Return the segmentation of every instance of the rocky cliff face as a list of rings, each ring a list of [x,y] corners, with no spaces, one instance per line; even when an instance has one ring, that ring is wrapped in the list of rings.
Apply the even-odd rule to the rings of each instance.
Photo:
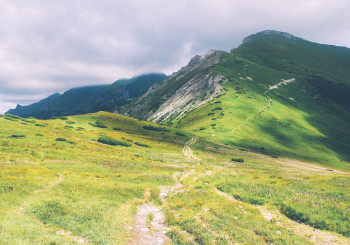
[[[188,64],[179,71],[171,75],[168,79],[161,83],[156,83],[141,97],[129,105],[121,109],[120,113],[134,117],[157,122],[167,122],[174,119],[179,119],[185,114],[196,109],[219,95],[222,89],[218,83],[225,78],[220,75],[215,74],[212,68],[219,62],[222,51],[209,50],[208,52],[200,56],[198,55],[192,58]]]

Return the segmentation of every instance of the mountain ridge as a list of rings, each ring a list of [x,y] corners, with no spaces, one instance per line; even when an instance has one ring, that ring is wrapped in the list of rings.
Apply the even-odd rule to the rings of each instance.
[[[17,105],[16,109],[9,110],[4,114],[12,114],[24,117],[34,117],[44,119],[60,116],[64,116],[96,112],[101,110],[112,111],[117,107],[125,103],[131,99],[139,96],[147,91],[150,86],[157,82],[163,81],[167,76],[161,73],[150,73],[148,74],[141,75],[128,79],[121,79],[116,81],[109,85],[96,85],[73,88],[68,90],[62,94],[56,93],[40,101],[27,106],[23,106]]]

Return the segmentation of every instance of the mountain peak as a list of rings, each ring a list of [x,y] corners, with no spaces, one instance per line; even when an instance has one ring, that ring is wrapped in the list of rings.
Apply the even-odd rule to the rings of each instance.
[[[277,36],[285,38],[291,40],[298,40],[302,39],[291,34],[284,32],[282,32],[274,30],[264,30],[266,31],[262,31],[255,34],[253,34],[243,39],[243,43],[247,43],[252,41],[256,39],[257,38],[262,37],[273,36]]]
[[[215,50],[209,49],[211,50],[209,50],[205,53],[202,55],[197,55],[195,56],[189,61],[188,66],[193,66],[198,64],[206,58],[213,54],[214,52],[215,54]]]

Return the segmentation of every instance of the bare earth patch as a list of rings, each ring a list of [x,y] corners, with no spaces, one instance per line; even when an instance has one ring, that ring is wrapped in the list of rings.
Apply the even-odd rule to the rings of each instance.
[[[165,215],[160,208],[150,203],[148,203],[138,206],[138,210],[135,217],[134,226],[134,230],[136,235],[135,240],[133,244],[143,245],[164,244],[170,243],[169,239],[166,235],[167,229],[164,223],[165,219]]]

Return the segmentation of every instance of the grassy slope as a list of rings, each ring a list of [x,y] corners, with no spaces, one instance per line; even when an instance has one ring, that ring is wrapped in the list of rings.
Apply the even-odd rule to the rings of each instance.
[[[194,132],[199,135],[230,145],[238,146],[267,154],[276,157],[287,157],[321,163],[329,166],[346,169],[350,169],[350,156],[348,151],[350,135],[348,129],[349,115],[345,109],[332,101],[318,96],[317,90],[305,82],[304,78],[298,75],[277,71],[243,59],[233,54],[224,54],[221,61],[215,68],[217,73],[226,75],[227,82],[220,84],[225,88],[225,92],[218,98],[211,103],[207,104],[188,114],[178,122],[176,127]],[[295,77],[296,81],[279,87],[265,94],[269,87],[279,83],[283,79],[290,79]],[[273,100],[269,106],[268,95]]]
[[[141,201],[147,188],[152,189],[152,193],[157,193],[159,186],[174,185],[173,174],[187,172],[191,174],[182,181],[183,187],[168,197],[166,203],[161,203],[156,195],[152,195],[154,202],[162,205],[166,212],[167,224],[171,229],[169,235],[175,244],[192,244],[193,240],[200,244],[212,244],[214,239],[220,244],[225,244],[229,241],[244,243],[265,244],[266,242],[278,244],[289,244],[294,241],[300,244],[309,244],[308,239],[302,236],[292,229],[282,227],[274,220],[266,221],[256,205],[264,205],[271,210],[280,209],[282,204],[294,208],[325,227],[320,228],[344,233],[341,227],[348,227],[349,217],[346,203],[349,203],[348,182],[348,174],[325,171],[315,172],[303,167],[295,168],[279,160],[242,151],[234,147],[226,147],[204,140],[192,145],[195,154],[202,159],[200,164],[187,159],[181,153],[182,147],[192,135],[182,136],[176,135],[177,129],[168,128],[168,132],[146,130],[142,126],[158,125],[104,112],[93,114],[69,117],[68,120],[57,119],[44,121],[32,119],[0,118],[0,191],[0,242],[8,244],[48,244],[52,243],[67,244],[75,243],[74,236],[84,237],[92,244],[129,244],[134,232],[126,227],[131,226],[136,207]],[[102,135],[107,135],[116,139],[134,143],[131,147],[104,145],[96,141]],[[233,203],[217,194],[212,186],[219,188],[223,191],[240,197],[243,203]],[[231,158],[244,158],[245,163],[236,164],[231,162]],[[106,128],[100,128],[89,125],[101,122]],[[134,142],[146,144],[152,148],[135,146]],[[322,205],[327,205],[328,213],[324,213]],[[55,141],[58,137],[67,139],[65,141]],[[62,229],[66,231],[66,235],[62,235]],[[300,203],[294,203],[297,197]],[[258,191],[262,188],[267,191]]]
[[[320,76],[336,83],[344,83],[348,85],[350,84],[350,72],[348,68],[350,60],[350,49],[345,47],[340,47],[329,45],[325,45],[311,42],[301,39],[288,39],[276,33],[265,34],[263,32],[250,36],[252,37],[252,41],[244,43],[234,50],[234,54],[262,65],[282,71],[299,74],[305,76]]]
[[[131,221],[131,215],[135,198],[142,199],[145,189],[174,183],[170,176],[176,169],[168,165],[172,162],[183,158],[181,152],[182,147],[186,140],[186,136],[176,136],[173,131],[165,133],[146,130],[142,126],[154,124],[103,112],[84,116],[76,116],[68,119],[75,124],[67,124],[65,120],[57,120],[29,122],[0,119],[1,127],[0,133],[1,147],[0,155],[1,163],[1,171],[0,184],[1,188],[0,209],[1,230],[0,241],[9,244],[57,242],[67,242],[67,238],[57,235],[56,231],[60,229],[72,231],[76,235],[85,237],[95,244],[125,243],[128,235],[124,224]],[[143,143],[152,147],[139,147],[134,144],[130,147],[104,145],[96,141],[100,135],[107,135],[117,139]],[[87,123],[103,122],[109,128],[105,129],[93,127]],[[13,138],[12,135],[25,135],[25,138]],[[68,141],[55,141],[57,137],[64,138]],[[55,185],[62,175],[65,180]],[[113,130],[116,126],[121,130]],[[18,210],[22,206],[24,210]]]

